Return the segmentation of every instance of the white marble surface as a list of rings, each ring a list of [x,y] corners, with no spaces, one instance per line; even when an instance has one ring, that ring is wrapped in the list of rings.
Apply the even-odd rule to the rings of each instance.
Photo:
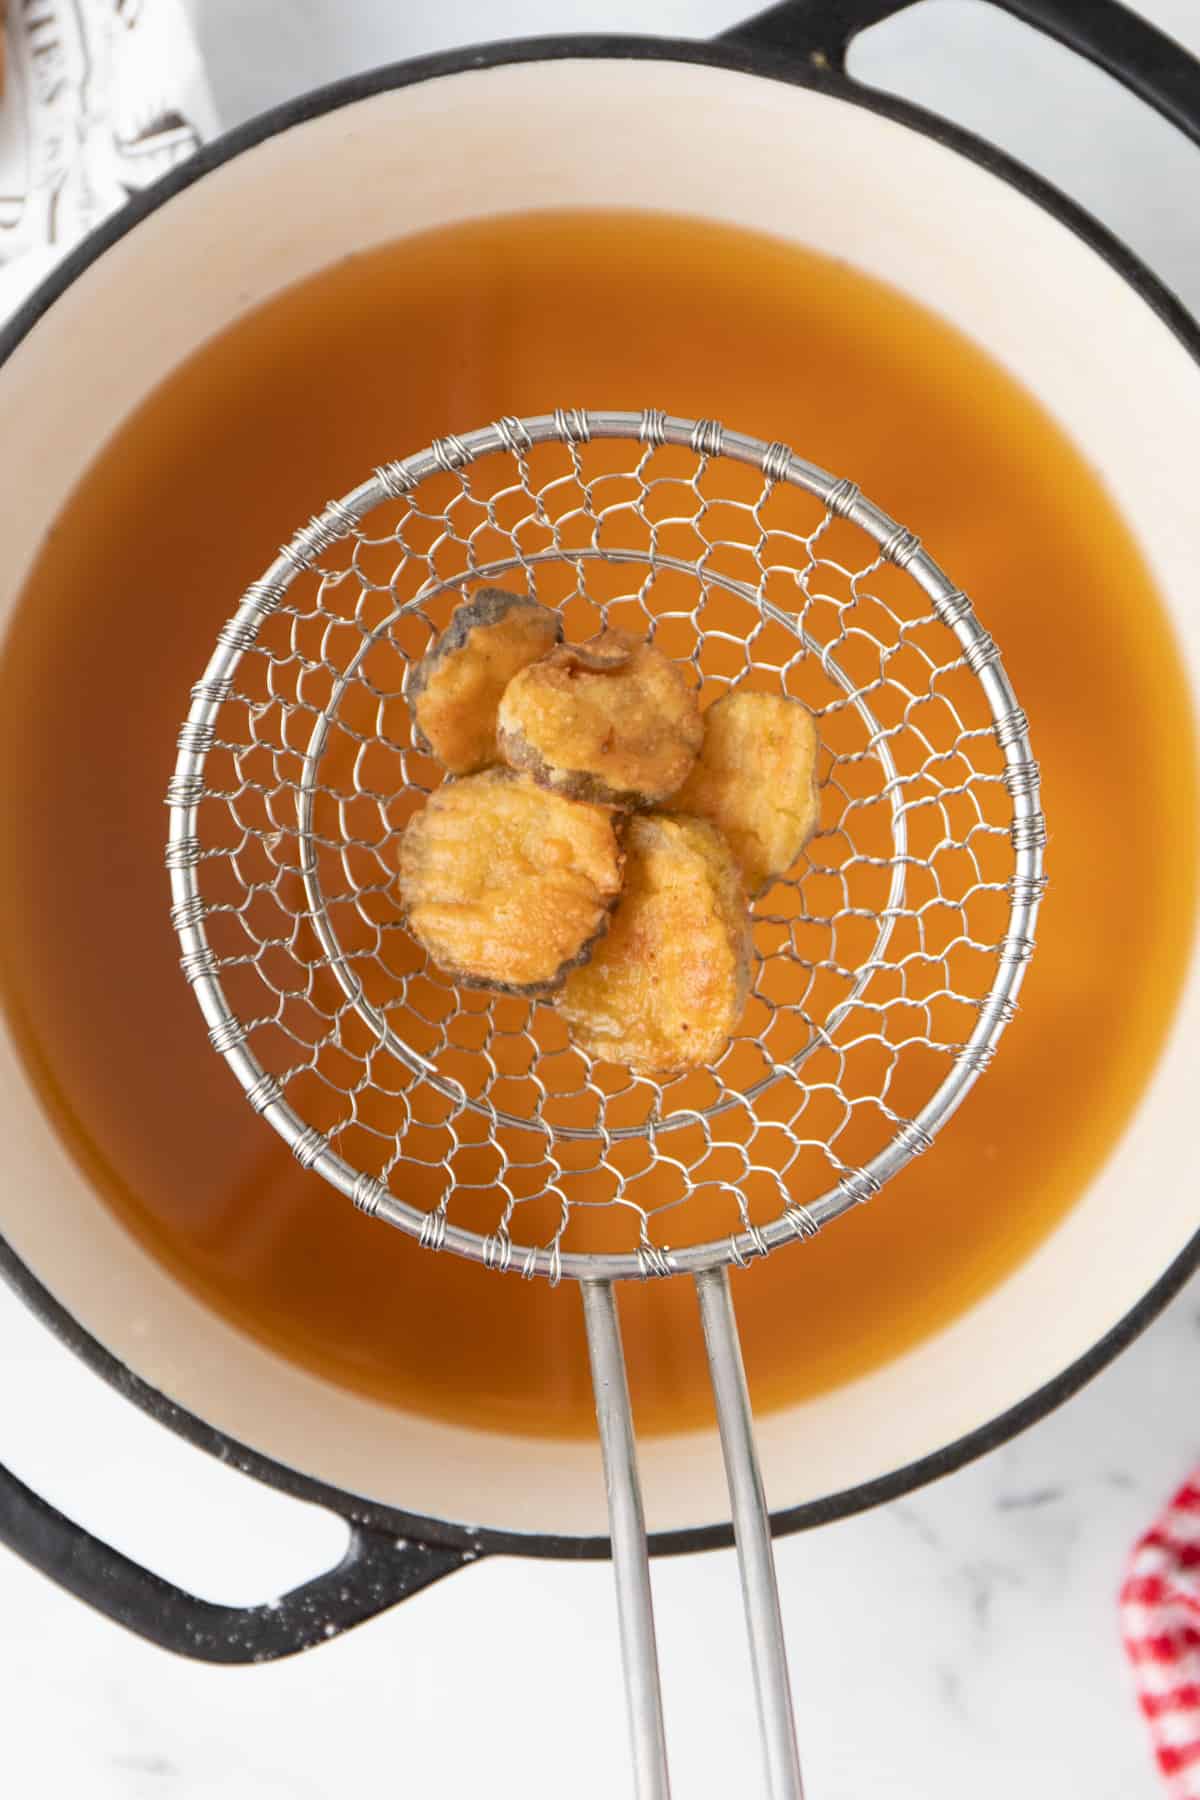
[[[1003,1451],[907,1501],[778,1547],[811,1800],[1009,1800],[1014,1792],[1091,1800],[1150,1800],[1159,1792],[1121,1658],[1114,1599],[1129,1544],[1200,1450],[1191,1396],[1200,1359],[1200,1286],[1194,1285],[1122,1359],[1073,1402]],[[498,1561],[457,1576],[386,1617],[304,1659],[248,1672],[209,1670],[156,1653],[89,1614],[10,1557],[0,1558],[0,1789],[35,1800],[74,1792],[91,1800],[261,1800],[373,1793],[611,1796],[628,1790],[608,1568]],[[337,1555],[339,1528],[225,1470],[152,1426],[84,1371],[6,1294],[0,1293],[0,1456],[67,1510],[164,1573],[213,1598],[249,1602],[291,1585]],[[1049,104],[1055,59],[974,5],[939,4],[863,46],[858,67],[986,130],[1088,201],[1200,310],[1200,158],[1099,79],[1078,78],[1069,107]],[[698,35],[739,15],[731,0],[409,0],[192,0],[222,113],[230,123],[272,100],[350,69],[457,41],[550,28],[654,28]],[[716,1797],[759,1791],[732,1557],[720,1554],[657,1565],[656,1581],[677,1794]],[[1142,8],[1200,52],[1196,0],[1145,0]]]

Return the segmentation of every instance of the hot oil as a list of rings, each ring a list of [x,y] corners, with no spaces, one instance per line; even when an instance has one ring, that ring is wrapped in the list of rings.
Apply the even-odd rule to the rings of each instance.
[[[235,598],[296,524],[379,462],[492,417],[582,402],[714,415],[853,477],[921,536],[974,597],[1032,719],[1045,778],[1053,888],[1021,1014],[991,1070],[929,1154],[850,1220],[742,1275],[741,1325],[757,1402],[781,1405],[855,1376],[942,1326],[1015,1267],[1079,1195],[1130,1116],[1162,1042],[1187,954],[1196,900],[1191,718],[1166,619],[1129,535],[1094,476],[1035,403],[971,344],[901,296],[840,266],[753,236],[682,221],[591,214],[531,217],[456,228],[348,260],[243,320],[183,367],[115,434],[45,545],[12,628],[0,677],[0,767],[37,773],[0,793],[0,936],[8,1001],[50,1109],[105,1201],[180,1278],[243,1328],[337,1382],[442,1416],[529,1431],[590,1431],[592,1407],[577,1296],[430,1255],[340,1203],[252,1114],[209,1043],[177,966],[161,868],[162,796],[186,694]],[[708,1407],[694,1300],[686,1282],[627,1289],[622,1308],[640,1422],[651,1431],[693,1425]],[[1118,1003],[1108,974],[1119,945],[1138,944],[1139,981]],[[439,1119],[429,1115],[413,1134],[429,1160],[427,1201],[436,1199]],[[466,996],[454,1028],[469,1051],[484,1001]],[[746,624],[731,598],[708,621],[736,635]],[[483,1195],[478,1223],[494,1223],[494,1199]],[[822,911],[816,876],[805,909]]]

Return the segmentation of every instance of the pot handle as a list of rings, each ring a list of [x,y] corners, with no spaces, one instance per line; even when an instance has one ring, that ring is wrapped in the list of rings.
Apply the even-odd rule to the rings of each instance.
[[[247,1608],[202,1601],[135,1563],[61,1514],[0,1464],[0,1541],[53,1581],[101,1613],[154,1644],[192,1659],[215,1664],[248,1664],[278,1660],[330,1640],[477,1558],[473,1551],[410,1542],[350,1520],[350,1544],[340,1564],[271,1602]]]
[[[1092,62],[1136,94],[1192,140],[1200,145],[1200,63],[1174,40],[1115,0],[988,0],[1008,14],[1042,32]],[[915,0],[785,0],[723,33],[721,41],[803,57],[816,66],[843,74],[850,45],[860,32],[908,9]]]

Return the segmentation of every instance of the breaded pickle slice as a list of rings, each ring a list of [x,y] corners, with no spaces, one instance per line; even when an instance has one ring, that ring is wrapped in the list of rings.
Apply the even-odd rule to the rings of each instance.
[[[702,741],[703,727],[692,686],[680,668],[649,645],[621,632],[609,631],[581,646],[562,645],[514,677],[500,702],[499,741],[504,760],[546,786],[578,798],[625,807],[648,807],[672,795],[688,774]]]
[[[607,926],[621,886],[623,859],[613,814],[607,809],[555,794],[508,770],[493,769],[443,785],[406,827],[400,850],[399,887],[409,929],[440,968],[467,984],[527,994],[546,993],[558,986],[570,969],[584,961]]]
[[[496,737],[497,710],[507,685],[520,670],[544,656],[562,638],[559,615],[530,599],[495,588],[483,588],[457,608],[447,626],[414,669],[408,686],[408,701],[419,745],[437,757],[452,775],[471,773],[501,760]]]
[[[608,931],[586,965],[571,972],[557,1001],[576,1043],[592,1057],[625,1065],[643,1075],[664,1076],[715,1062],[738,1023],[746,998],[752,955],[749,919],[741,879],[730,848],[715,827],[705,821],[672,815],[634,816],[626,833],[625,885]]]
[[[726,837],[740,866],[748,894],[753,899],[794,864],[819,822],[819,798],[816,780],[818,741],[814,717],[800,702],[781,695],[736,690],[716,702],[704,714],[705,737],[695,766],[671,803],[673,809],[710,819]]]

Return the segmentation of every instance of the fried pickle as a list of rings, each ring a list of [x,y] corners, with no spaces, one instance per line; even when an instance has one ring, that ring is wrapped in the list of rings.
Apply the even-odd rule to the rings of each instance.
[[[713,704],[704,715],[704,740],[694,768],[671,802],[673,810],[707,818],[721,830],[735,854],[750,898],[755,898],[793,865],[818,824],[819,798],[816,781],[818,740],[813,715],[799,702],[781,695],[735,690]]]
[[[569,970],[583,962],[606,929],[620,889],[623,861],[614,816],[608,809],[555,794],[508,770],[494,769],[453,781],[438,789],[405,829],[400,849],[399,888],[409,929],[439,967],[464,983],[526,994],[548,993],[560,984]]]
[[[715,827],[703,820],[672,815],[634,816],[627,829],[624,889],[606,936],[599,942],[588,964],[571,972],[557,1001],[576,1043],[592,1057],[626,1065],[639,1074],[662,1076],[713,1063],[736,1027],[746,999],[752,956],[749,919],[742,884],[731,850]]]
[[[581,646],[562,645],[514,676],[499,705],[499,744],[505,760],[543,785],[581,799],[629,808],[649,806],[672,795],[688,774],[701,743],[703,728],[693,689],[680,668],[649,645],[621,632],[609,631]]]
[[[496,588],[483,588],[456,609],[448,625],[415,668],[409,682],[408,701],[419,746],[435,755],[452,775],[469,773],[501,761],[496,738],[497,709],[507,685],[521,669],[545,655],[562,638],[559,615],[531,599]]]

